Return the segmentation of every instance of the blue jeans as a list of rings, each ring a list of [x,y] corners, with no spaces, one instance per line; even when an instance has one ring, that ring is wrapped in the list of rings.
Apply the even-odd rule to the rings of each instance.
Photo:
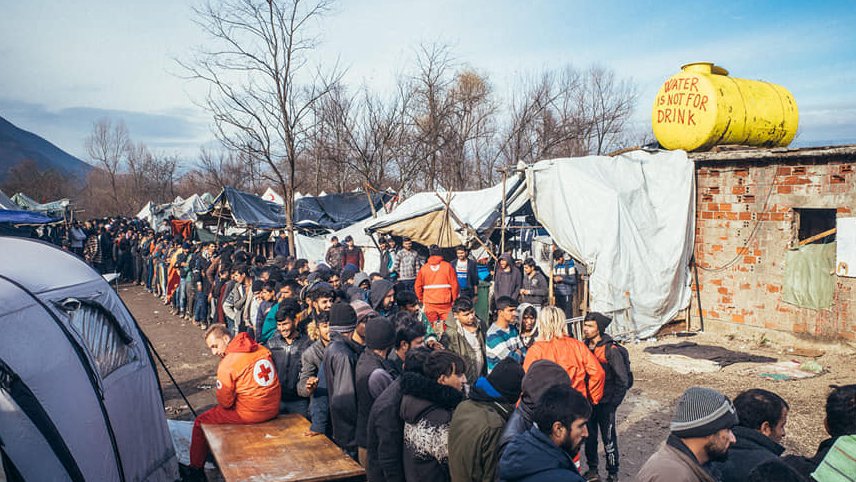
[[[177,299],[178,311],[183,314],[185,311],[187,298],[187,294],[186,290],[187,282],[186,278],[181,278],[177,294]]]
[[[201,323],[207,323],[207,311],[208,305],[207,294],[203,291],[199,291],[195,297],[194,310],[194,321]]]

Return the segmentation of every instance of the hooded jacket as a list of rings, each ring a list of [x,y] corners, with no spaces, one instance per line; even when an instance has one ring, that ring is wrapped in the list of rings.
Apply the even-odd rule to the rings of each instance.
[[[393,289],[394,286],[392,282],[384,279],[380,279],[372,282],[369,294],[369,303],[374,310],[383,316],[387,316],[385,314],[381,313],[383,300],[388,292]]]
[[[448,443],[449,427],[453,412],[463,398],[462,393],[450,387],[442,385],[422,375],[406,372],[402,377],[402,400],[399,412],[404,423],[403,438],[403,463],[405,478],[408,482],[427,481],[449,481],[450,477],[448,465],[449,453]]]
[[[603,397],[605,374],[601,364],[584,343],[569,336],[565,336],[548,341],[538,340],[528,350],[523,364],[524,370],[528,371],[529,367],[537,360],[546,359],[556,363],[566,370],[571,380],[571,386],[586,397],[593,404],[598,404]]]
[[[544,274],[536,268],[532,276],[524,275],[522,277],[521,289],[528,290],[528,294],[521,295],[521,303],[528,303],[539,306],[545,305],[548,299],[549,287],[548,281]]]
[[[629,388],[630,382],[630,375],[627,370],[623,357],[615,346],[615,342],[610,335],[603,334],[601,341],[597,343],[592,352],[598,360],[605,372],[605,379],[603,396],[599,404],[618,406],[623,400]]]
[[[563,384],[570,385],[570,379],[566,371],[554,362],[547,360],[538,360],[531,365],[523,379],[521,398],[519,403],[510,416],[502,432],[497,449],[498,455],[501,455],[508,443],[518,435],[532,428],[535,407],[537,402],[546,391],[553,386]]]
[[[534,426],[527,431],[515,437],[507,447],[502,455],[499,465],[499,480],[506,482],[584,482],[585,480],[579,473],[570,455],[561,448],[557,446],[544,434]]]
[[[537,327],[537,308],[536,311],[536,323],[531,333],[524,338],[523,331],[523,315],[527,308],[536,308],[531,303],[523,302],[517,308],[517,325],[520,333],[519,336],[523,348],[524,356],[529,347],[533,345],[537,337],[538,332]]]
[[[758,431],[747,427],[735,426],[731,429],[737,441],[729,447],[727,460],[723,462],[712,462],[713,467],[721,474],[721,482],[735,482],[747,480],[752,469],[764,462],[771,460],[780,460],[779,456],[785,451],[784,447]]]
[[[417,275],[414,287],[415,292],[419,300],[427,306],[432,305],[450,308],[452,303],[458,296],[459,292],[457,276],[454,268],[439,255],[434,255],[429,257],[426,264],[421,267]]]
[[[227,409],[233,409],[243,419],[249,422],[259,422],[269,420],[277,416],[281,396],[279,379],[269,350],[255,342],[245,333],[240,333],[226,346],[225,355],[218,367],[216,385],[216,397],[218,404]]]
[[[486,378],[482,377],[477,380],[470,394],[470,399],[462,402],[456,409],[451,420],[449,434],[449,467],[452,481],[479,481],[494,482],[499,458],[497,447],[503,428],[514,407],[513,403],[506,400],[494,388]]]
[[[468,380],[478,380],[482,375],[486,374],[486,353],[484,333],[479,322],[477,321],[477,330],[475,334],[479,344],[481,352],[475,351],[467,340],[458,321],[454,316],[450,316],[447,322],[447,328],[441,337],[440,342],[445,348],[461,356],[466,362],[466,369],[465,373]]]
[[[356,429],[357,407],[355,384],[355,369],[358,359],[364,348],[350,338],[346,338],[336,333],[332,333],[332,340],[325,351],[322,364],[326,380],[333,439],[339,447],[350,452],[356,452],[357,448],[356,439]]]
[[[522,273],[514,264],[513,258],[508,254],[504,254],[499,258],[507,261],[510,271],[506,272],[500,268],[498,262],[495,268],[494,279],[494,300],[498,299],[503,296],[507,296],[517,300],[519,297],[519,292],[522,287]]]
[[[402,380],[400,376],[377,398],[371,407],[367,424],[367,452],[368,462],[366,472],[368,482],[405,482],[403,460],[403,439],[404,423],[400,415],[401,400],[403,396],[401,386]]]

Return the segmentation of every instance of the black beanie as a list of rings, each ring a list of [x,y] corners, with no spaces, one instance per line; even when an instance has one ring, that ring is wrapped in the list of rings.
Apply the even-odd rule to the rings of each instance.
[[[505,400],[509,403],[516,403],[521,393],[521,386],[524,375],[524,371],[522,367],[518,362],[511,358],[505,358],[497,364],[486,378],[493,388],[502,395]]]
[[[331,331],[339,333],[347,333],[352,332],[355,330],[357,323],[357,318],[355,310],[350,304],[342,302],[335,302],[330,310],[329,323],[329,327]]]
[[[365,340],[367,348],[371,349],[384,350],[393,347],[395,343],[396,331],[393,322],[387,318],[383,317],[373,317],[368,319],[365,332],[366,338]]]
[[[605,331],[612,321],[612,319],[598,312],[589,312],[585,317],[585,321],[595,321],[597,325],[600,335],[605,334]]]

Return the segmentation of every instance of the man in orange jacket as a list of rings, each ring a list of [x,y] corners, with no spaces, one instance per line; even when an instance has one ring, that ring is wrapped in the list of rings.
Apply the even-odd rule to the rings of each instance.
[[[278,413],[281,394],[280,385],[270,351],[253,340],[245,333],[240,333],[233,338],[225,325],[215,324],[208,328],[205,340],[212,353],[222,358],[217,370],[216,395],[218,405],[197,417],[193,427],[190,450],[190,470],[202,471],[209,448],[200,424],[248,424],[264,422],[275,418]]]
[[[441,334],[445,327],[437,321],[445,321],[450,313],[453,302],[457,299],[459,292],[459,287],[455,270],[450,263],[443,260],[440,249],[436,244],[429,247],[429,257],[426,264],[421,267],[416,278],[414,288],[418,298],[423,304],[424,313],[429,322],[433,325],[436,333]]]

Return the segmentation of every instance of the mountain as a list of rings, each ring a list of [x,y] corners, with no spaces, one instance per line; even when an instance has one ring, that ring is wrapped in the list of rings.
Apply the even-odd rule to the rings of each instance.
[[[31,132],[20,129],[2,117],[0,117],[0,183],[5,179],[10,169],[25,160],[33,160],[40,170],[52,169],[78,181],[83,181],[93,167],[59,148],[43,138]]]

